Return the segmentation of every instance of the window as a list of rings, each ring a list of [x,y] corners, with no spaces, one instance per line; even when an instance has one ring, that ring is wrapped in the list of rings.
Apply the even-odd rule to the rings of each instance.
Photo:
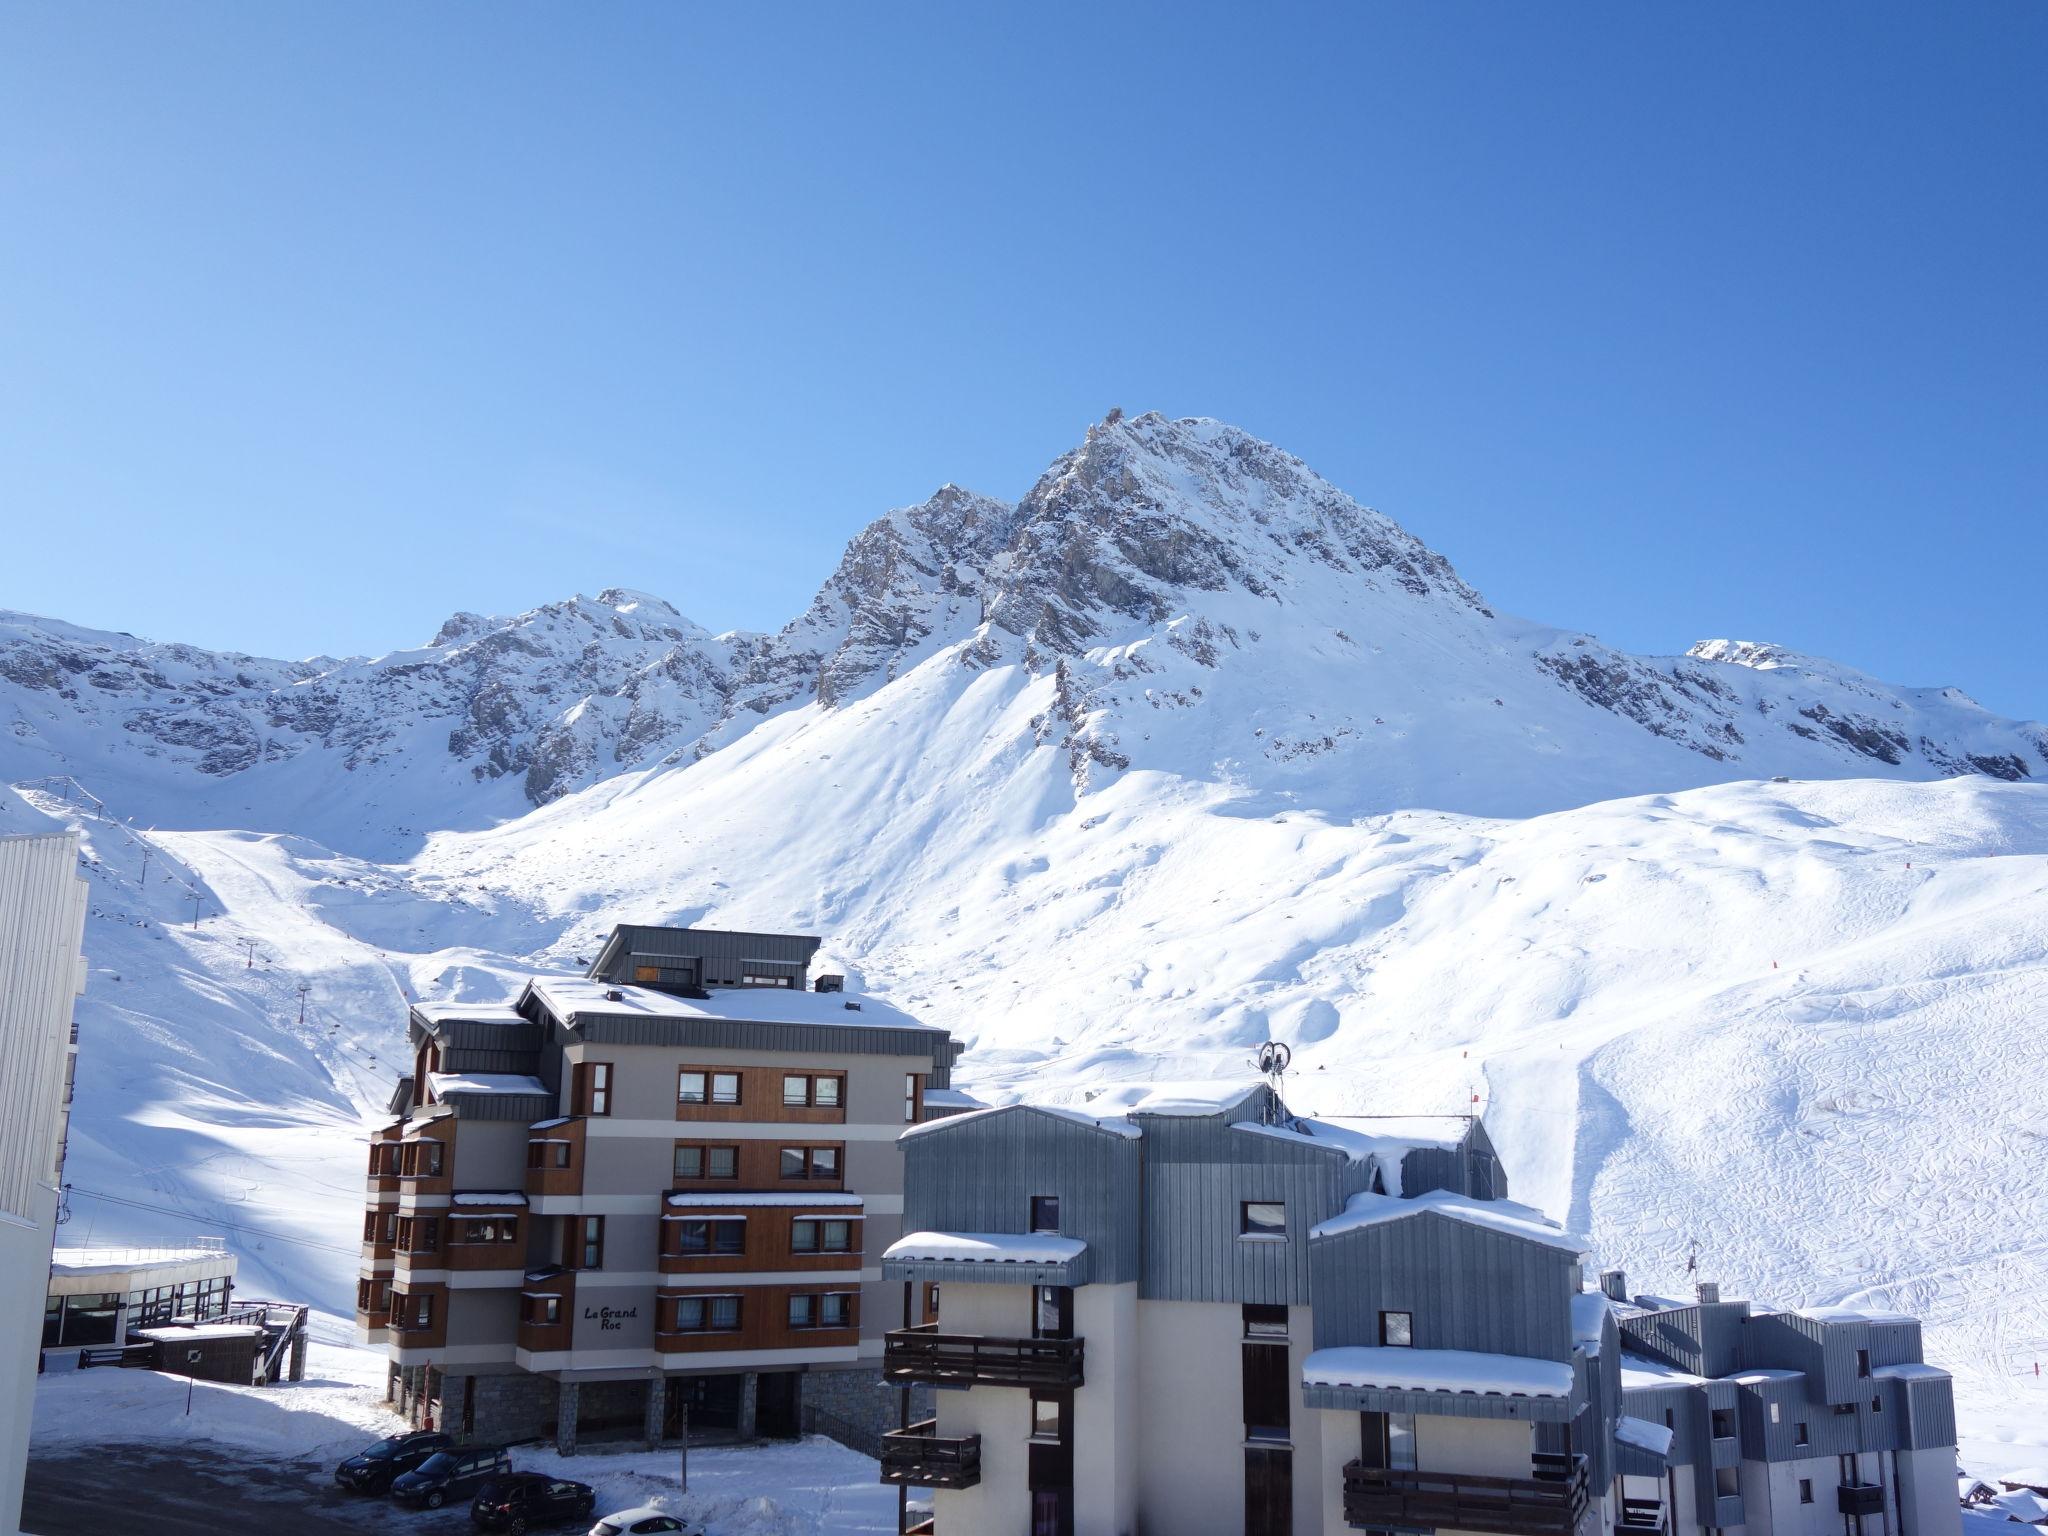
[[[1261,1239],[1284,1239],[1286,1235],[1285,1207],[1283,1203],[1247,1201],[1240,1205],[1240,1236]]]
[[[1039,1285],[1033,1287],[1033,1337],[1052,1339],[1070,1339],[1072,1335],[1072,1289],[1063,1286]]]
[[[824,1220],[812,1218],[795,1220],[792,1224],[792,1251],[798,1253],[846,1253],[851,1251],[851,1222],[846,1220]]]
[[[1740,1476],[1739,1469],[1734,1467],[1722,1467],[1715,1470],[1716,1497],[1727,1497],[1738,1496],[1740,1492]]]
[[[1243,1332],[1246,1339],[1284,1339],[1288,1337],[1288,1311],[1284,1305],[1245,1304],[1242,1309]]]
[[[1780,1423],[1780,1405],[1776,1402],[1769,1403],[1769,1421],[1774,1425]]]
[[[1389,1413],[1386,1417],[1387,1443],[1387,1467],[1397,1470],[1417,1470],[1416,1415],[1404,1413]]]
[[[1291,1389],[1288,1366],[1288,1347],[1284,1340],[1258,1341],[1248,1340],[1241,1345],[1242,1422],[1246,1441],[1287,1443],[1290,1437]]]
[[[741,1075],[736,1072],[709,1072],[685,1069],[678,1073],[678,1103],[736,1105],[741,1102]]]
[[[418,1329],[427,1329],[432,1326],[433,1312],[433,1295],[424,1294],[409,1299],[411,1306],[411,1327]]]
[[[1064,1442],[1067,1437],[1070,1408],[1070,1399],[1067,1394],[1035,1390],[1031,1393],[1031,1427],[1030,1436],[1033,1440]]]
[[[820,1297],[819,1315],[821,1328],[846,1328],[852,1326],[852,1295],[848,1293],[827,1293]]]
[[[788,1319],[790,1328],[808,1328],[814,1326],[813,1310],[816,1298],[807,1294],[793,1294],[788,1299]]]
[[[783,1081],[783,1102],[786,1106],[836,1108],[842,1103],[843,1079],[838,1076],[799,1074],[785,1074]]]
[[[744,1252],[746,1228],[744,1217],[724,1217],[668,1222],[675,1233],[673,1252],[680,1255],[736,1255]]]
[[[1877,1397],[1873,1397],[1871,1401],[1871,1410],[1873,1414],[1879,1414],[1883,1411],[1881,1398]]]
[[[1734,1415],[1733,1410],[1725,1409],[1713,1409],[1711,1413],[1711,1434],[1714,1439],[1730,1438],[1735,1434]]]
[[[1804,1445],[1809,1444],[1808,1427],[1805,1421],[1795,1423],[1795,1445]]]
[[[571,1144],[564,1140],[536,1140],[529,1142],[527,1164],[530,1169],[568,1169],[571,1165]]]
[[[1029,1198],[1029,1232],[1034,1233],[1044,1233],[1057,1234],[1060,1230],[1060,1198],[1056,1195],[1040,1195]]]
[[[517,1240],[517,1219],[509,1217],[463,1218],[458,1225],[458,1241],[467,1244],[510,1244]]]
[[[730,1180],[736,1178],[738,1149],[734,1146],[709,1146],[678,1144],[674,1152],[674,1175],[679,1180],[711,1179]]]
[[[784,1179],[820,1179],[837,1180],[840,1170],[839,1151],[836,1147],[783,1147],[780,1152],[780,1176]]]
[[[443,1144],[438,1141],[422,1141],[405,1143],[400,1152],[400,1176],[410,1178],[439,1177],[443,1169]]]
[[[741,978],[741,986],[754,986],[788,988],[792,985],[792,977],[743,972]]]
[[[904,1119],[906,1123],[914,1123],[918,1118],[920,1097],[919,1090],[919,1080],[917,1074],[906,1074],[904,1081]]]
[[[634,970],[634,982],[639,983],[654,983],[660,980],[660,967],[652,965],[637,965]]]
[[[1868,1378],[1871,1374],[1870,1353],[1868,1349],[1858,1349],[1857,1354],[1857,1374],[1859,1378]]]
[[[1412,1313],[1405,1311],[1380,1311],[1380,1342],[1384,1346],[1413,1347]]]
[[[405,1253],[433,1253],[438,1251],[440,1244],[439,1217],[407,1217],[400,1219],[397,1247]]]
[[[561,1322],[561,1298],[557,1296],[530,1295],[526,1298],[527,1308],[525,1321],[532,1326],[550,1326]]]
[[[674,1332],[732,1332],[740,1329],[741,1297],[734,1295],[680,1297],[674,1300]]]
[[[604,1245],[604,1216],[583,1216],[574,1220],[573,1230],[575,1249],[570,1267],[590,1270],[602,1268]]]
[[[576,1064],[572,1079],[579,1113],[591,1116],[608,1116],[611,1108],[612,1076],[612,1064],[603,1062],[584,1062]]]
[[[1800,1479],[1798,1483],[1799,1502],[1804,1505],[1814,1503],[1812,1480],[1808,1479]]]

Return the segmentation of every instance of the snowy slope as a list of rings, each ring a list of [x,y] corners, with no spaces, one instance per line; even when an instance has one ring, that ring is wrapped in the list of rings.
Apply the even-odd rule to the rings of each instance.
[[[362,1152],[353,1127],[382,1103],[408,997],[492,997],[526,966],[576,964],[614,920],[794,927],[826,936],[822,962],[968,1040],[968,1087],[1078,1101],[1105,1082],[1235,1072],[1266,1037],[1296,1045],[1295,1100],[1322,1113],[1444,1111],[1481,1101],[1523,1197],[1586,1229],[1647,1288],[1676,1289],[1690,1241],[1724,1285],[1781,1302],[1876,1301],[1926,1313],[1931,1353],[1958,1369],[1975,1434],[2048,1417],[2048,1400],[2017,1372],[2048,1349],[2039,1018],[2048,990],[2048,736],[1945,689],[1904,689],[1771,646],[1707,641],[1685,657],[1646,659],[1496,613],[1440,557],[1275,450],[1217,422],[1106,421],[1013,505],[951,488],[862,532],[811,608],[777,635],[711,637],[653,600],[621,593],[449,628],[428,650],[370,662],[253,663],[23,621],[0,651],[0,769],[46,814],[81,820],[99,867],[73,1181],[111,1193],[140,1165],[149,1203],[281,1233],[262,1253],[279,1287],[345,1308]],[[203,721],[246,720],[263,750],[237,767],[173,727],[167,686]],[[80,1199],[102,1236],[185,1236],[192,1220]],[[319,732],[292,711],[301,688],[342,701]]]

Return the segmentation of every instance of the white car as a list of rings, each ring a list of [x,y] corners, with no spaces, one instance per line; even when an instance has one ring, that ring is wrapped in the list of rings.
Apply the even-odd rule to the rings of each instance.
[[[653,1506],[642,1506],[608,1515],[591,1528],[589,1536],[660,1536],[664,1532],[670,1536],[703,1536],[703,1528]]]

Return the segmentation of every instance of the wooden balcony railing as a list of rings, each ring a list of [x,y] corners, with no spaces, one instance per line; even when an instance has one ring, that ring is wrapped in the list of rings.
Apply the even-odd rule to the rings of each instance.
[[[1585,1511],[1588,1499],[1586,1458],[1574,1455],[1560,1472],[1544,1471],[1525,1479],[1365,1467],[1355,1460],[1344,1468],[1344,1516],[1351,1528],[1449,1528],[1496,1533],[1500,1536],[1571,1536]]]
[[[1615,1529],[1618,1536],[1648,1536],[1665,1531],[1664,1506],[1662,1500],[1623,1497],[1620,1502],[1619,1516]]]
[[[1076,1389],[1083,1385],[1084,1346],[1081,1339],[1040,1339],[940,1333],[934,1324],[889,1331],[885,1336],[883,1374],[889,1381]]]
[[[1838,1485],[1838,1512],[1845,1516],[1870,1516],[1883,1514],[1884,1508],[1884,1488],[1878,1484],[1845,1483]]]
[[[981,1436],[975,1435],[952,1437],[938,1435],[935,1419],[928,1419],[901,1429],[886,1432],[881,1438],[880,1481],[885,1484],[960,1490],[975,1487],[981,1480]]]

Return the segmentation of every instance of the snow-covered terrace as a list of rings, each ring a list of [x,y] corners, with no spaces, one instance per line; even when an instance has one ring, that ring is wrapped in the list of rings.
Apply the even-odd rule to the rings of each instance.
[[[1530,1419],[1550,1420],[1568,1418],[1575,1377],[1574,1366],[1566,1362],[1484,1352],[1387,1347],[1350,1346],[1313,1350],[1302,1363],[1304,1402],[1314,1407],[1450,1413],[1470,1412],[1472,1399],[1514,1400]]]
[[[1591,1247],[1587,1239],[1567,1231],[1539,1210],[1513,1202],[1480,1200],[1445,1190],[1434,1190],[1411,1199],[1368,1193],[1352,1195],[1344,1212],[1311,1228],[1311,1238],[1326,1238],[1380,1224],[1430,1214],[1518,1237],[1577,1254]]]
[[[948,1032],[921,1021],[880,999],[850,993],[820,993],[772,987],[716,988],[703,998],[687,998],[647,988],[612,984],[585,978],[538,976],[529,981],[523,995],[534,995],[558,1018],[572,1025],[582,1016],[630,1017],[917,1030],[942,1037]]]
[[[918,1231],[903,1236],[883,1253],[885,1280],[972,1280],[1043,1284],[1086,1284],[1088,1249],[1083,1240],[1044,1233],[1024,1234]]]
[[[510,1095],[552,1097],[554,1093],[539,1078],[527,1075],[486,1073],[429,1073],[428,1081],[432,1095],[437,1100],[444,1100],[453,1095]]]

